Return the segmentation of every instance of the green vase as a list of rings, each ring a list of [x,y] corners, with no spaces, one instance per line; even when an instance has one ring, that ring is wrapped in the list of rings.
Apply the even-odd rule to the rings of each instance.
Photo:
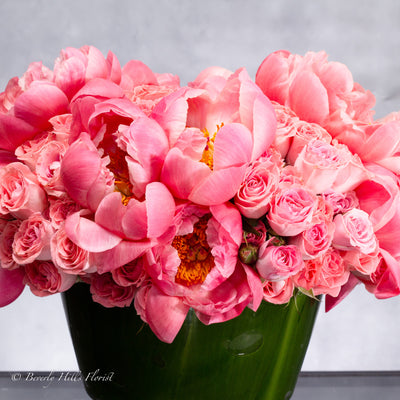
[[[223,323],[206,326],[190,311],[178,335],[171,345],[160,341],[136,314],[135,308],[106,308],[92,301],[88,285],[80,282],[63,294],[63,302],[79,366],[87,393],[96,400],[250,400],[278,400],[289,399],[292,395],[307,348],[320,302],[299,293],[288,305],[274,305],[264,301],[256,313],[246,308],[239,317]]]

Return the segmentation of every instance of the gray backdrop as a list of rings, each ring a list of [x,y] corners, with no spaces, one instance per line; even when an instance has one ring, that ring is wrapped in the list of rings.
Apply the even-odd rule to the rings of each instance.
[[[105,54],[111,49],[123,64],[131,59],[140,59],[157,72],[171,72],[179,75],[183,83],[193,80],[200,71],[208,66],[219,65],[233,70],[244,65],[253,77],[258,66],[265,56],[274,50],[283,49],[302,54],[309,50],[325,50],[332,60],[343,62],[350,68],[356,81],[374,93],[377,99],[376,111],[378,116],[400,109],[400,3],[396,0],[336,0],[332,1],[248,0],[206,0],[196,1],[160,0],[133,1],[125,0],[65,0],[0,0],[0,58],[0,93],[4,88],[9,78],[23,73],[31,61],[42,61],[51,68],[61,49],[69,46],[78,47],[88,43],[96,46]],[[360,287],[335,309],[327,314],[321,308],[303,370],[400,370],[400,302],[398,298],[379,302]],[[78,370],[59,296],[38,299],[26,289],[23,295],[11,305],[0,310],[0,370]]]

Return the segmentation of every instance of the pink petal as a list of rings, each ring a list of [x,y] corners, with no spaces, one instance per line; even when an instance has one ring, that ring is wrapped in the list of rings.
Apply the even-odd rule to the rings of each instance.
[[[127,211],[127,207],[123,205],[120,192],[113,192],[103,198],[98,207],[95,214],[95,221],[96,223],[109,231],[122,237],[124,236],[124,232],[122,224],[122,221]]]
[[[85,208],[95,211],[104,196],[113,191],[113,187],[109,181],[111,177],[105,176],[103,163],[95,146],[89,138],[87,134],[82,134],[80,139],[71,144],[64,156],[61,165],[60,174],[66,191],[72,199]]]
[[[121,67],[119,61],[115,55],[110,51],[109,50],[107,57],[106,61],[107,61],[109,72],[109,79],[115,83],[120,85],[121,79]]]
[[[107,79],[108,77],[108,65],[102,53],[94,46],[90,46],[87,56],[88,63],[86,69],[86,81],[88,81],[96,78],[100,78]]]
[[[186,156],[177,148],[174,148],[170,150],[165,159],[164,165],[161,174],[161,180],[170,190],[173,195],[178,198],[187,199],[193,189],[200,181],[204,180],[207,176],[211,175],[211,171],[207,165],[192,159]]]
[[[25,121],[35,127],[44,130],[50,127],[49,119],[56,115],[64,114],[69,111],[69,102],[67,97],[62,90],[53,84],[42,81],[33,82],[29,89],[18,97],[15,103],[14,112],[15,116]]]
[[[123,66],[122,70],[122,74],[121,87],[127,90],[132,90],[135,86],[157,84],[157,80],[156,76],[149,67],[142,62],[137,60],[131,60]]]
[[[91,220],[81,217],[79,212],[72,214],[66,219],[65,226],[66,232],[69,238],[76,244],[83,249],[92,252],[103,252],[113,248],[121,242],[122,238],[105,229]]]
[[[344,284],[341,288],[338,296],[337,297],[333,297],[329,295],[325,295],[325,311],[327,312],[329,311],[341,302],[360,282],[353,274],[350,274],[349,278],[346,284]]]
[[[329,114],[329,104],[328,95],[326,89],[322,84],[318,77],[313,73],[309,71],[303,71],[295,77],[290,87],[289,100],[289,107],[302,119],[306,121],[322,124]]]
[[[389,298],[400,295],[400,262],[394,258],[391,254],[386,251],[381,249],[381,253],[385,262],[387,267],[385,272],[381,277],[379,282],[374,291],[374,295],[379,299],[384,299]]]
[[[256,74],[256,83],[270,100],[276,101],[281,104],[284,104],[288,96],[288,86],[289,68],[288,59],[291,54],[287,51],[279,51],[271,54],[262,62]]]
[[[3,165],[4,166],[13,162],[17,162],[18,160],[14,153],[5,150],[1,150],[0,148],[0,169]]]
[[[25,286],[23,282],[24,274],[24,269],[20,268],[13,270],[6,270],[0,267],[0,307],[4,307],[11,303],[16,299],[17,299],[22,292]]]
[[[85,96],[91,96],[99,98],[106,98],[111,99],[120,98],[124,97],[124,94],[122,88],[114,83],[108,80],[97,78],[87,82],[85,86],[79,90],[79,92],[73,97],[72,102],[74,102],[78,99]]]
[[[126,237],[131,240],[141,240],[147,238],[147,231],[148,227],[146,203],[137,201],[132,198],[129,203],[123,220],[122,221],[122,226]]]
[[[212,172],[208,177],[204,179],[197,185],[189,196],[188,199],[200,205],[215,205],[223,203],[230,200],[237,192],[244,177],[246,165],[228,168]]]
[[[117,245],[113,248],[109,250],[104,252],[96,253],[92,254],[92,259],[93,263],[97,266],[97,270],[100,274],[114,270],[136,259],[142,255],[153,246],[152,242],[148,240],[144,241],[139,241],[135,242],[124,240]]]
[[[171,226],[175,212],[175,203],[173,197],[165,186],[159,182],[154,182],[147,185],[146,190],[146,203],[148,224],[147,233],[148,238],[156,238],[160,236]]]
[[[172,147],[186,127],[187,123],[188,103],[188,99],[192,99],[197,97],[204,93],[204,90],[193,89],[184,87],[163,98],[155,107],[152,112],[151,117],[155,119],[165,131],[168,137],[170,146]]]
[[[215,171],[234,166],[240,166],[249,162],[251,158],[253,144],[251,132],[243,125],[236,123],[230,123],[232,124],[225,125],[219,130],[216,136],[214,144],[213,165],[214,172]]]
[[[167,343],[172,343],[179,331],[185,320],[189,307],[182,302],[180,298],[166,295],[159,290],[156,286],[152,286],[149,290],[147,295],[146,312],[146,319],[151,329],[159,339]]]
[[[34,137],[37,132],[38,132],[38,128],[34,127],[23,120],[15,117],[11,115],[0,114],[0,148],[6,150],[13,151],[19,146],[28,140]]]

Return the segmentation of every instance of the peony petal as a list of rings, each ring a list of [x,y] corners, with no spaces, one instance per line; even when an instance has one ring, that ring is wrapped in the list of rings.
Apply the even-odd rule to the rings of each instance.
[[[55,116],[69,112],[69,102],[67,97],[62,90],[55,85],[44,81],[38,81],[32,83],[29,89],[21,94],[15,102],[14,111],[15,116],[25,121],[36,128],[44,130],[50,128],[51,126],[49,119]]]
[[[230,200],[237,192],[244,177],[246,165],[243,165],[238,167],[233,167],[215,171],[206,178],[201,181],[193,190],[189,196],[188,199],[200,205],[215,205],[223,203]]]
[[[11,303],[16,299],[17,299],[22,292],[25,286],[23,282],[24,274],[24,269],[20,268],[13,270],[6,270],[0,267],[0,307],[4,307]]]
[[[330,295],[326,295],[325,300],[325,311],[327,312],[329,311],[341,302],[360,282],[353,274],[350,274],[349,278],[346,284],[344,284],[341,288],[339,293],[337,297],[334,297]]]
[[[97,78],[88,81],[84,87],[80,89],[78,93],[73,97],[72,102],[74,102],[81,97],[90,96],[101,98],[113,99],[120,98],[124,97],[124,93],[121,87],[114,83],[108,80]]]
[[[267,56],[261,64],[256,74],[256,83],[270,100],[275,101],[281,104],[284,104],[288,96],[288,89],[289,67],[288,59],[291,54],[287,51],[278,51]]]
[[[170,150],[165,159],[164,165],[161,174],[161,180],[170,190],[173,195],[178,198],[187,199],[194,187],[201,181],[208,177],[212,172],[207,165],[192,159],[186,156],[177,148],[174,148]]]
[[[156,238],[160,236],[171,226],[175,212],[175,203],[173,197],[165,186],[159,182],[154,182],[147,185],[146,190],[146,197],[147,219],[148,219],[147,226],[147,237],[152,238]]]
[[[121,194],[118,192],[113,192],[103,198],[98,207],[95,214],[95,222],[99,225],[111,232],[120,236],[124,236],[124,233],[122,225],[122,220],[126,213],[127,208],[122,202]]]
[[[93,46],[90,46],[87,56],[88,63],[86,69],[86,82],[97,78],[108,79],[108,65],[103,55],[100,50]]]
[[[135,242],[123,240],[118,245],[108,251],[92,254],[92,262],[97,266],[97,270],[100,274],[112,271],[136,259],[142,255],[153,246],[152,242],[148,240]]]
[[[232,124],[225,125],[219,130],[216,136],[214,144],[213,165],[213,170],[215,171],[235,166],[240,166],[249,162],[251,158],[253,144],[251,132],[243,125],[236,123],[230,123]]]
[[[147,232],[148,226],[146,205],[145,201],[140,202],[132,198],[128,204],[126,212],[124,217],[122,221],[122,225],[124,233],[127,238],[131,240],[141,240],[147,238]]]
[[[67,235],[73,242],[83,249],[92,252],[103,252],[111,249],[118,245],[121,242],[122,238],[105,229],[91,220],[81,217],[79,212],[72,214],[66,219],[65,228]]]
[[[142,62],[137,60],[131,60],[123,66],[122,70],[122,74],[121,87],[126,90],[132,90],[134,87],[142,85],[154,85],[158,84],[156,76],[149,67]]]
[[[155,107],[152,112],[151,117],[155,119],[165,131],[168,137],[170,146],[172,147],[186,127],[187,123],[188,103],[188,99],[192,99],[198,97],[205,92],[202,90],[184,87],[163,98]]]
[[[167,343],[172,343],[184,322],[190,306],[185,305],[180,298],[166,295],[159,290],[156,286],[152,286],[149,290],[147,296],[146,311],[145,309],[146,319],[150,327],[159,339]]]
[[[303,71],[295,77],[290,87],[289,98],[289,107],[297,114],[300,119],[310,122],[314,122],[322,125],[324,121],[329,115],[329,103],[327,91],[317,76],[313,73],[309,71]]]
[[[15,117],[12,115],[8,115],[0,114],[0,149],[8,150],[13,151],[19,146],[28,140],[34,137],[37,132],[38,134],[38,129],[32,126],[23,120]]]
[[[95,211],[104,196],[113,191],[113,186],[111,183],[111,177],[105,175],[105,168],[95,146],[86,133],[80,135],[80,139],[71,144],[63,157],[60,169],[60,174],[66,191],[72,199],[85,208]]]

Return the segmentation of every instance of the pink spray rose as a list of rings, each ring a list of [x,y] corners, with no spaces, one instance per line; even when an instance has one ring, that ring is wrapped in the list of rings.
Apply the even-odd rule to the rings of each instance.
[[[70,240],[66,234],[64,226],[61,226],[52,237],[50,242],[51,256],[54,264],[62,271],[69,274],[82,275],[88,273],[95,272],[96,267],[90,263],[89,252],[82,249]]]
[[[235,204],[243,216],[249,218],[257,219],[266,214],[269,209],[271,200],[278,188],[279,176],[279,171],[278,167],[269,161],[256,161],[248,167],[243,181],[234,199]]]
[[[294,236],[298,234],[312,226],[312,220],[314,212],[317,206],[317,197],[306,188],[294,186],[286,188],[278,192],[272,202],[267,218],[271,227],[278,235],[285,236]]]
[[[318,140],[330,144],[332,139],[327,131],[317,124],[299,120],[293,123],[293,134],[294,134],[291,145],[288,151],[286,158],[289,164],[294,165],[296,160],[298,156],[301,152],[304,147],[310,142],[314,140]]]
[[[334,297],[338,296],[341,288],[349,279],[350,273],[339,252],[334,249],[330,249],[319,257],[314,259],[306,260],[304,264],[304,268],[296,275],[293,278],[296,286],[312,291],[314,295],[328,294]]]
[[[285,304],[289,302],[293,294],[294,288],[293,280],[290,278],[284,280],[272,281],[265,281],[263,284],[263,299],[268,302],[274,304]]]
[[[93,300],[94,301],[108,308],[113,307],[129,307],[133,300],[136,290],[135,286],[120,286],[113,281],[111,273],[106,273],[101,275],[97,274],[91,275],[90,284],[90,290]]]
[[[332,145],[320,140],[312,140],[303,148],[296,160],[294,165],[301,175],[305,185],[315,193],[322,193],[330,189],[337,191],[344,192],[352,190],[360,184],[367,177],[367,173],[360,160],[355,155],[354,157],[345,145],[334,144]]]
[[[37,296],[42,297],[66,291],[76,282],[76,276],[68,274],[66,274],[54,266],[53,262],[47,261],[36,261],[25,266],[25,272],[24,283],[29,286],[33,294]]]
[[[0,168],[0,214],[5,214],[9,213],[18,218],[26,218],[33,213],[37,212],[41,212],[46,208],[47,204],[46,196],[44,191],[39,185],[36,177],[25,164],[14,162],[4,167]]]
[[[21,223],[18,230],[15,235],[13,245],[13,257],[15,262],[19,264],[29,264],[36,260],[51,260],[50,245],[50,240],[53,233],[53,229],[50,222],[43,218],[41,214],[34,214]]]
[[[342,250],[358,250],[365,254],[369,254],[375,252],[378,245],[376,237],[374,233],[373,227],[368,215],[366,212],[355,208],[343,214],[336,215],[334,219],[335,227],[334,237],[332,243],[335,248]]]
[[[284,280],[298,273],[303,267],[303,262],[300,250],[296,246],[290,245],[278,246],[270,245],[266,242],[260,246],[259,251],[258,259],[256,263],[256,269],[262,278],[271,281],[277,281]]]
[[[0,233],[0,263],[1,267],[10,270],[18,268],[20,264],[17,264],[13,258],[13,244],[15,235],[21,223],[21,220],[11,220],[6,223],[4,227]]]

